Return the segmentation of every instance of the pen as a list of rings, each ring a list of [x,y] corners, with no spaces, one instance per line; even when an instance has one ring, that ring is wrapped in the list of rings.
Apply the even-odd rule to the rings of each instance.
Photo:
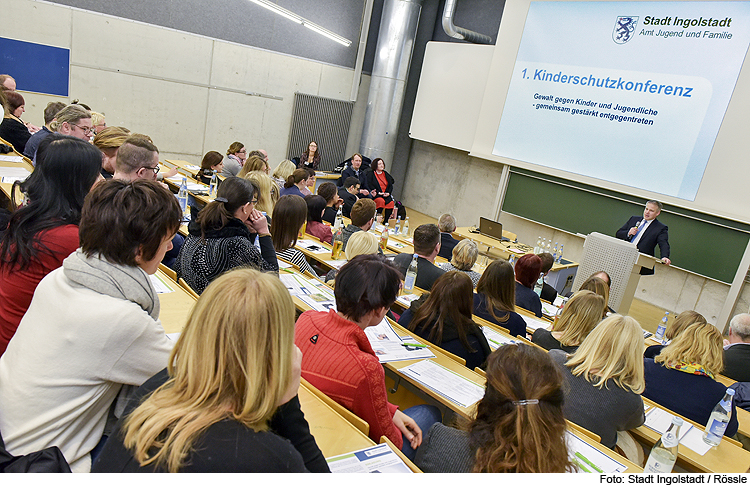
[[[407,347],[413,347],[426,348],[427,346],[427,345],[415,343],[403,343],[402,346]]]

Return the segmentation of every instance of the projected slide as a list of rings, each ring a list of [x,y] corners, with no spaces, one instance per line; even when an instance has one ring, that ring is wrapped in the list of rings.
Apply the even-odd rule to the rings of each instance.
[[[750,2],[531,2],[492,154],[686,199],[694,200],[750,42]]]

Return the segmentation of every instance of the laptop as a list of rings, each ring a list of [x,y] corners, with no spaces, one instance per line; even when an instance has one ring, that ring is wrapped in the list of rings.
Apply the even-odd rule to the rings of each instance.
[[[509,239],[503,237],[502,223],[490,220],[480,216],[479,228],[479,232],[484,235],[490,237],[494,238],[501,241],[509,241]]]

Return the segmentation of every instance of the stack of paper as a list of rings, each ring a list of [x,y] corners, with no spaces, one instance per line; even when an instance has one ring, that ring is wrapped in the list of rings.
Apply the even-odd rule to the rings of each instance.
[[[325,260],[324,262],[333,268],[338,270],[339,269],[348,262],[346,259],[341,259],[337,260]]]
[[[484,386],[454,372],[431,360],[424,360],[398,370],[404,375],[431,389],[445,398],[462,407],[469,407],[480,400],[484,395]]]
[[[14,167],[0,167],[0,177],[4,183],[12,183],[18,180],[23,181],[29,176],[30,172],[24,168]],[[21,158],[19,157],[6,157],[9,158]]]
[[[526,323],[527,327],[533,331],[539,328],[546,329],[544,330],[549,330],[552,324],[548,321],[540,319],[536,317],[532,317],[525,315],[520,315]]]
[[[165,281],[160,277],[156,275],[149,275],[151,282],[154,287],[157,294],[169,293],[174,292],[174,289]]]
[[[572,463],[578,467],[578,473],[622,473],[628,468],[623,464],[610,457],[567,430],[566,435],[569,457]]]
[[[385,363],[397,361],[431,358],[436,357],[426,346],[416,341],[410,337],[400,337],[395,331],[387,318],[383,318],[380,324],[364,329],[372,348],[381,363]]]
[[[554,317],[556,316],[559,308],[551,304],[544,302],[542,302],[542,313],[547,316],[550,317]]]
[[[502,345],[507,344],[517,344],[518,341],[510,337],[508,337],[486,326],[481,326],[482,331],[487,339],[490,349],[494,351]]]
[[[406,294],[401,296],[397,297],[396,302],[407,308],[409,308],[412,302],[420,297],[419,295],[415,294]]]
[[[712,446],[703,442],[703,430],[695,427],[689,423],[684,422],[680,429],[680,439],[679,443],[692,450],[701,456],[706,454],[710,450]],[[663,409],[653,406],[646,414],[646,419],[644,425],[660,434],[665,433],[672,421],[673,414]]]
[[[0,155],[0,160],[4,162],[21,163],[23,162],[23,158],[19,156],[15,155],[2,155],[1,157]]]
[[[372,447],[326,459],[331,472],[334,473],[411,473],[410,469],[390,447],[386,444],[381,444]]]

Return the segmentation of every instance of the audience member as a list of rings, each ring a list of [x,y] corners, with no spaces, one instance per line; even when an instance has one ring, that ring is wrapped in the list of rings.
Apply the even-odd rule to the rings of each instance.
[[[292,175],[296,168],[295,164],[290,160],[284,158],[279,164],[272,172],[272,177],[279,187],[280,190],[283,189],[286,181],[289,176]]]
[[[305,168],[308,174],[308,178],[304,184],[300,186],[300,190],[303,196],[308,196],[313,194],[315,184],[316,180],[316,171],[311,168]]]
[[[438,226],[441,233],[441,248],[439,256],[447,260],[451,260],[453,250],[459,241],[452,236],[452,232],[456,230],[456,219],[451,215],[446,213],[446,214],[441,215],[438,221]]]
[[[304,198],[302,191],[302,188],[306,188],[306,183],[310,173],[305,169],[295,169],[291,175],[287,177],[284,188],[280,190],[280,194],[282,197],[286,195],[295,195]]]
[[[50,133],[40,145],[37,166],[32,174],[24,181],[19,183],[21,190],[29,197],[29,202],[12,213],[8,226],[0,242],[0,355],[2,355],[30,304],[35,290],[40,281],[53,270],[60,267],[64,259],[79,247],[78,225],[85,196],[99,178],[101,155],[94,147],[83,141]]]
[[[334,292],[337,309],[326,312],[308,311],[301,314],[295,327],[295,342],[302,352],[302,375],[308,382],[367,422],[370,427],[369,437],[379,442],[381,436],[386,436],[411,459],[422,438],[422,431],[441,419],[440,413],[435,407],[423,405],[413,407],[401,413],[395,405],[388,402],[384,371],[363,329],[380,324],[399,293],[401,279],[397,270],[379,256],[360,255],[342,267],[337,276]]]
[[[449,263],[443,263],[438,266],[445,271],[460,271],[465,274],[471,279],[473,288],[476,288],[478,282],[482,275],[477,272],[471,270],[476,262],[478,255],[478,248],[475,242],[469,239],[463,239],[454,246],[452,253],[452,257]],[[441,244],[441,253],[442,251],[442,242]]]
[[[602,312],[602,318],[606,317],[608,312],[609,312],[607,304],[609,300],[609,287],[603,279],[593,275],[581,284],[579,290],[589,290],[605,298],[605,306]]]
[[[361,231],[353,234],[349,240],[349,244],[344,252],[344,255],[347,261],[351,261],[356,256],[364,254],[378,254],[379,246],[379,239],[373,234],[366,231]],[[328,272],[325,278],[326,283],[331,283],[335,280],[338,270],[335,268]]]
[[[350,216],[351,223],[346,226],[342,231],[343,241],[343,250],[346,250],[349,238],[356,232],[363,231],[367,232],[373,226],[376,210],[375,203],[369,199],[360,199],[353,205]],[[382,250],[378,252],[382,254]]]
[[[249,172],[258,171],[265,173],[268,171],[268,166],[266,162],[263,158],[256,155],[251,154],[245,161],[241,169],[237,175],[239,177],[245,177]]]
[[[293,195],[284,195],[279,199],[274,208],[272,219],[272,241],[278,256],[296,266],[303,272],[308,272],[317,278],[317,274],[305,257],[295,246],[302,227],[306,221],[308,209],[304,198]]]
[[[65,135],[73,136],[86,141],[90,140],[93,134],[93,127],[90,112],[83,107],[77,104],[71,104],[59,111],[49,125],[49,130]]]
[[[332,234],[331,227],[326,225],[322,222],[322,218],[325,208],[325,199],[319,195],[309,195],[304,198],[307,206],[307,216],[306,233],[316,237],[322,242],[330,244],[332,241]]]
[[[258,199],[258,187],[248,180],[237,177],[229,177],[219,186],[216,199],[207,204],[188,225],[188,235],[175,263],[175,271],[196,293],[201,294],[211,281],[223,273],[236,267],[249,266],[265,271],[278,271],[278,265],[266,219],[255,207]],[[254,245],[257,236],[260,249]]]
[[[224,161],[224,168],[223,173],[225,177],[230,177],[237,176],[242,168],[247,155],[246,149],[242,143],[238,142],[233,142],[229,147],[226,153],[226,158]]]
[[[20,118],[25,109],[25,101],[22,95],[14,91],[7,91],[3,91],[6,103],[2,122],[0,122],[0,137],[11,144],[17,152],[23,153],[26,145],[31,136],[31,134],[25,124]]]
[[[342,208],[342,215],[348,218],[350,216],[353,205],[357,202],[358,198],[356,194],[359,191],[360,185],[359,181],[354,177],[350,177],[344,182],[344,186],[338,189],[338,194],[343,203]]]
[[[109,410],[123,385],[140,385],[166,366],[171,345],[159,321],[159,299],[148,275],[155,273],[180,223],[182,213],[175,197],[156,183],[143,180],[132,182],[109,180],[98,184],[85,199],[80,222],[80,248],[63,261],[62,267],[51,272],[39,283],[30,306],[0,361],[0,427],[7,449],[14,455],[25,454],[52,446],[59,447],[74,472],[89,472],[92,458],[106,439],[103,434]]]
[[[115,163],[115,172],[112,178],[133,181],[139,179],[156,180],[160,169],[159,164],[159,149],[145,136],[138,134],[132,134],[125,139],[117,152]]]
[[[629,430],[642,425],[645,419],[643,402],[640,394],[644,391],[643,346],[642,328],[632,317],[613,315],[601,322],[583,341],[575,354],[571,355],[561,350],[551,350],[549,354],[562,368],[568,383],[565,398],[564,411],[566,418],[600,436],[602,444],[613,449],[617,441],[617,432]]]
[[[410,307],[401,316],[398,323],[423,338],[464,359],[469,370],[482,366],[490,352],[490,347],[480,327],[472,320],[473,296],[471,280],[465,274],[458,271],[450,271],[439,277],[435,282],[430,293],[426,293],[411,303]]]
[[[112,178],[116,170],[117,156],[119,149],[125,141],[131,135],[129,130],[123,127],[112,126],[104,129],[94,137],[93,144],[102,152],[102,161],[101,174],[106,179]]]
[[[16,82],[14,78],[10,75],[6,74],[0,74],[0,90],[3,91],[7,90],[10,91],[16,91]]]
[[[429,291],[436,280],[446,271],[434,265],[434,262],[440,250],[440,232],[437,226],[433,224],[425,224],[419,226],[414,230],[413,237],[413,241],[414,253],[418,255],[417,270],[417,275],[415,285],[424,290]],[[393,258],[393,263],[404,276],[414,256],[408,253],[402,253]]]
[[[223,157],[218,151],[209,151],[204,156],[201,162],[200,170],[192,176],[201,183],[209,185],[214,174],[215,173],[223,173]]]
[[[299,168],[308,167],[318,171],[321,159],[319,148],[315,141],[311,141],[308,145],[305,151],[300,155]]]
[[[91,111],[92,124],[93,132],[94,136],[95,136],[107,127],[106,122],[106,117],[102,113]]]
[[[383,213],[383,223],[389,220],[395,205],[394,199],[392,195],[394,186],[394,179],[385,169],[385,165],[382,158],[375,158],[372,163],[372,169],[366,171],[365,175],[367,186],[371,189],[370,194],[376,203],[378,214]]]
[[[601,311],[603,307],[604,297],[587,290],[580,290],[566,304],[560,316],[554,321],[551,332],[541,328],[536,329],[532,336],[532,341],[546,350],[562,350],[570,354],[574,353],[588,335],[601,320]]]
[[[526,324],[522,317],[515,310],[515,287],[513,267],[505,260],[494,260],[485,270],[476,287],[477,291],[474,295],[474,314],[484,319],[508,330],[512,336],[521,337],[526,337]]]
[[[526,254],[518,259],[515,265],[515,286],[516,290],[515,301],[516,305],[533,313],[538,317],[542,317],[542,310],[540,298],[534,291],[534,286],[540,276],[542,263],[540,258],[533,254]]]
[[[270,222],[274,207],[279,198],[279,192],[278,187],[268,175],[261,171],[251,171],[244,177],[254,183],[259,188],[258,201],[256,205],[256,209],[264,213]]]
[[[552,304],[557,299],[558,291],[553,287],[544,281],[542,290],[539,298]],[[554,264],[554,259],[551,253],[544,252],[536,255],[541,259],[542,264],[541,271],[542,276],[546,277]]]
[[[340,205],[340,201],[335,183],[331,182],[324,182],[318,187],[317,194],[324,198],[326,204],[322,219],[322,220],[334,225],[338,209]]]
[[[575,470],[570,461],[566,441],[566,424],[563,412],[563,377],[561,372],[545,352],[522,343],[501,346],[487,360],[487,380],[485,394],[478,404],[476,417],[466,427],[466,431],[448,427],[438,422],[429,429],[415,458],[415,463],[422,471],[430,473],[561,473]]]
[[[190,313],[186,326],[170,355],[167,367],[146,382],[135,395],[134,403],[120,421],[116,432],[108,441],[94,467],[94,472],[282,472],[329,471],[326,461],[316,444],[301,409],[297,394],[300,380],[301,353],[294,343],[294,305],[286,289],[278,279],[251,269],[236,269],[218,278],[207,288]]]
[[[52,132],[49,127],[56,114],[65,107],[65,104],[61,102],[49,102],[44,111],[44,118],[45,124],[39,131],[35,133],[29,138],[23,151],[23,154],[27,157],[33,159],[40,143],[44,138]]]
[[[724,361],[724,369],[722,373],[726,376],[740,382],[750,382],[750,314],[743,313],[733,317],[730,323],[728,335],[725,341],[724,351],[723,355]]]
[[[352,194],[365,197],[370,196],[364,169],[362,169],[363,159],[362,155],[356,152],[351,158],[351,164],[342,171],[338,186],[346,188],[346,182],[350,176],[356,178],[360,187]]]
[[[679,335],[653,359],[645,359],[645,378],[646,386],[644,396],[674,412],[703,426],[707,424],[714,407],[724,396],[727,387],[715,380],[715,375],[723,371],[722,335],[717,328],[709,324],[692,324]],[[734,400],[731,416],[724,435],[730,437],[736,433],[738,426]]]
[[[707,324],[706,319],[700,314],[692,310],[687,310],[675,316],[675,320],[669,323],[665,332],[664,338],[667,344],[671,343],[674,339],[688,327],[694,324],[699,324],[703,325]],[[647,347],[644,353],[644,358],[654,358],[661,352],[665,345],[660,344]]]

